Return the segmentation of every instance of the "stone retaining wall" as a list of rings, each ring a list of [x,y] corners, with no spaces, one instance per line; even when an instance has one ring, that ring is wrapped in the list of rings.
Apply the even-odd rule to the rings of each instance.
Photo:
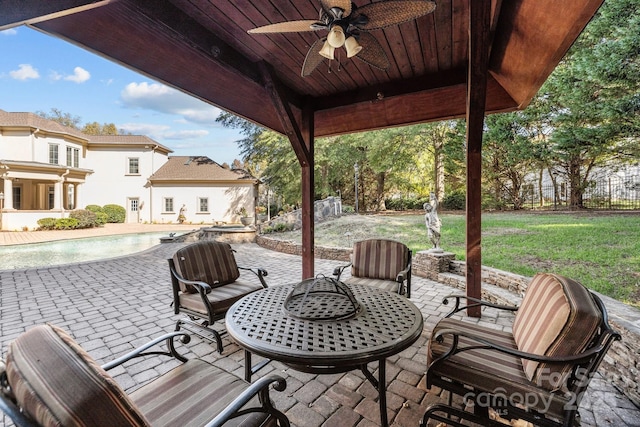
[[[637,381],[640,376],[640,311],[608,297],[600,295],[607,308],[610,323],[622,336],[622,340],[614,343],[603,361],[599,371],[617,388],[621,390],[636,406],[640,407],[640,386]],[[464,289],[466,266],[466,262],[454,260],[454,254],[445,252],[439,254],[428,251],[421,251],[413,255],[412,266],[412,275],[423,277],[457,288]],[[502,304],[512,304],[523,296],[531,278],[483,266],[482,271],[482,282],[488,286],[483,286],[483,299]],[[257,235],[256,243],[268,249],[291,254],[302,255],[301,245],[290,241],[282,241]],[[349,262],[352,248],[332,248],[315,246],[315,258],[332,259]]]
[[[342,213],[342,209],[341,198],[332,196],[322,200],[314,201],[314,220],[317,222],[322,221],[328,218],[340,216]],[[274,217],[269,221],[263,222],[262,227],[268,226],[273,227],[278,224],[284,224],[291,225],[295,229],[300,229],[302,222],[302,213],[301,209],[300,209]]]

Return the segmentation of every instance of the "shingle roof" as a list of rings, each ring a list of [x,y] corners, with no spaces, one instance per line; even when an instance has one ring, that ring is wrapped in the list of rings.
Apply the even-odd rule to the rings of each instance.
[[[245,170],[233,169],[233,170],[224,168],[219,164],[205,156],[171,156],[165,164],[156,171],[148,180],[155,182],[160,181],[246,181],[257,182],[256,178],[251,175]]]
[[[54,121],[46,119],[33,113],[25,112],[8,112],[0,109],[0,126],[21,126],[30,127],[56,133],[72,135],[78,137],[89,140],[90,136],[70,127],[64,126]]]
[[[29,127],[55,133],[72,135],[87,140],[90,146],[94,144],[119,145],[137,145],[144,144],[156,146],[167,153],[173,152],[169,148],[144,135],[88,135],[76,129],[62,125],[52,120],[46,119],[36,114],[27,112],[8,112],[0,109],[0,126]]]

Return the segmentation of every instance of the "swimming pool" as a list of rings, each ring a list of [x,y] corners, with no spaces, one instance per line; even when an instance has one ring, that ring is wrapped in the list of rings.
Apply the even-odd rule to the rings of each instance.
[[[66,240],[42,243],[20,245],[0,246],[0,270],[6,270],[47,266],[89,261],[109,258],[126,255],[142,251],[160,243],[160,237],[168,237],[168,232],[156,233],[145,233],[118,235]]]

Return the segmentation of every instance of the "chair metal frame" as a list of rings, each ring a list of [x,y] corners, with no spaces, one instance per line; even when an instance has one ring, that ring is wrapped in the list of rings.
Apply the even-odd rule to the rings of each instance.
[[[199,331],[205,331],[211,334],[216,343],[219,354],[223,352],[222,337],[227,331],[220,332],[213,328],[214,323],[225,318],[226,311],[214,312],[207,295],[211,292],[212,288],[210,284],[202,281],[195,281],[186,279],[177,272],[174,260],[169,257],[168,262],[171,275],[173,300],[174,314],[184,313],[187,317],[179,319],[176,323],[175,331],[179,331],[185,324],[189,331],[205,339],[212,339],[209,335],[204,334]],[[193,286],[197,291],[207,312],[206,315],[194,310],[181,306],[179,296],[181,291],[180,286],[180,282]],[[264,277],[268,276],[268,272],[264,269],[260,268],[250,268],[238,266],[238,270],[249,271],[257,276],[263,288],[268,287]],[[188,326],[192,326],[195,328],[188,328]]]
[[[262,412],[267,413],[276,419],[280,427],[290,427],[289,419],[281,412],[274,407],[269,396],[269,391],[272,385],[275,390],[284,391],[286,387],[286,380],[278,375],[269,375],[260,378],[251,384],[241,393],[214,418],[207,423],[204,427],[220,427],[233,418],[253,412]],[[173,357],[183,363],[188,360],[176,350],[175,342],[177,338],[184,344],[190,343],[191,336],[184,332],[177,331],[168,333],[154,339],[126,354],[112,361],[102,365],[103,370],[108,371],[125,363],[135,358],[157,355]],[[7,378],[6,372],[1,372],[0,377],[0,411],[4,412],[17,427],[40,427],[37,423],[25,414],[17,405],[12,397],[10,385]],[[242,410],[240,409],[257,395],[261,406]],[[165,341],[168,349],[147,351]]]
[[[475,403],[473,413],[452,406],[452,394],[459,395],[484,396],[492,402],[497,401],[504,404],[499,411],[513,419],[522,419],[530,422],[537,426],[550,427],[571,427],[578,414],[580,400],[588,386],[591,379],[613,342],[621,339],[621,335],[610,327],[606,308],[600,298],[595,293],[590,292],[598,308],[603,315],[599,328],[585,351],[572,356],[547,356],[529,353],[505,347],[480,337],[451,328],[439,330],[434,338],[442,343],[447,335],[452,337],[450,348],[428,366],[426,374],[426,387],[436,386],[449,392],[447,404],[436,403],[428,407],[421,422],[420,427],[426,427],[429,419],[438,420],[457,427],[466,427],[462,420],[470,421],[477,424],[494,427],[504,426],[504,423],[490,418],[488,407]],[[560,420],[550,417],[539,411],[534,411],[522,406],[511,404],[510,400],[500,398],[509,395],[509,389],[501,389],[499,397],[495,390],[486,389],[476,381],[459,382],[434,372],[440,365],[445,364],[450,357],[472,349],[483,349],[492,350],[539,362],[573,364],[572,371],[567,382],[568,392],[577,399],[574,404],[565,409]],[[485,306],[508,311],[517,311],[519,307],[500,305],[462,295],[449,295],[442,302],[447,305],[449,298],[455,298],[454,308],[444,317],[449,318],[454,314],[472,307]],[[471,347],[458,348],[460,336],[477,343]],[[460,305],[463,299],[467,301],[467,305]],[[545,391],[549,396],[552,391]],[[461,420],[453,420],[452,416]],[[542,392],[540,388],[536,392]]]
[[[397,274],[395,280],[398,284],[397,293],[401,295],[406,295],[407,299],[411,297],[411,279],[412,257],[412,250],[405,246],[408,252],[408,258],[406,267]],[[339,280],[345,269],[352,266],[354,262],[349,262],[348,264],[336,267],[333,272],[333,276],[335,276],[336,280]],[[386,239],[370,239],[373,240],[388,240]]]

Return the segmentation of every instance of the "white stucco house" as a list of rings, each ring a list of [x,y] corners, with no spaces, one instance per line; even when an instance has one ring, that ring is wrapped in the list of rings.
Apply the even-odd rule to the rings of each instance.
[[[177,222],[180,209],[184,205],[186,222],[198,223],[225,222],[238,222],[240,217],[234,213],[242,206],[249,212],[254,212],[258,181],[244,171],[228,170],[207,157],[170,157],[171,150],[148,137],[136,135],[94,136],[43,118],[32,113],[14,113],[0,110],[0,230],[36,229],[38,219],[47,217],[60,218],[66,217],[70,211],[92,204],[99,205],[114,204],[122,206],[127,210],[126,222]]]

